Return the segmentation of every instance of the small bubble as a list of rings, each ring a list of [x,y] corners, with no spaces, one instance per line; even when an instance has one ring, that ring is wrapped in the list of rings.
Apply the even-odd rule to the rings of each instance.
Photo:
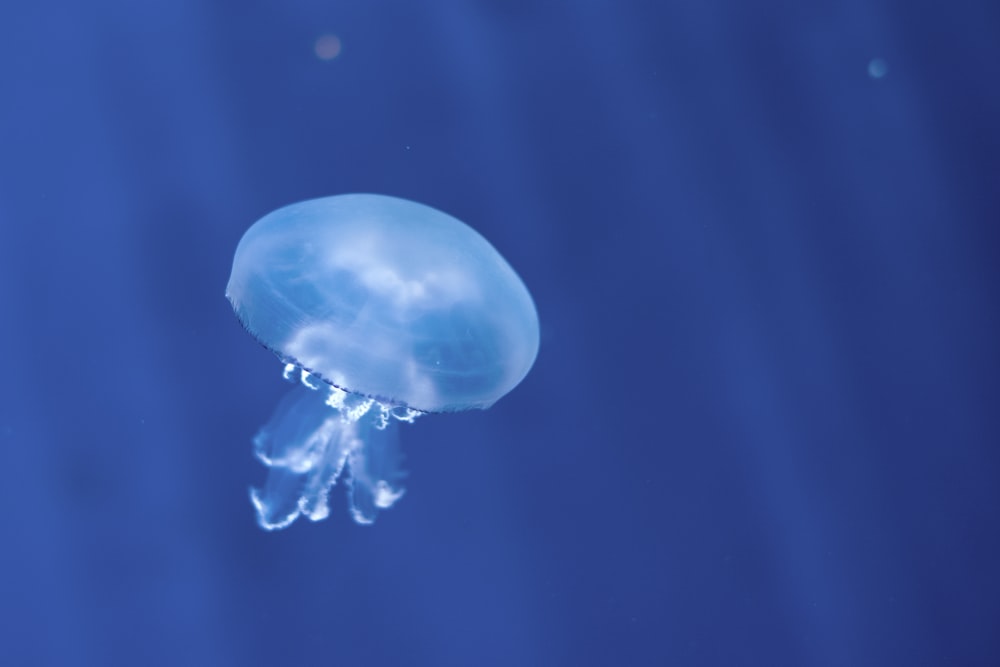
[[[874,79],[880,79],[886,76],[888,69],[886,61],[881,58],[873,58],[868,65],[868,72],[870,77]]]
[[[332,60],[340,54],[342,46],[339,37],[333,34],[325,34],[316,39],[314,46],[315,55],[321,60],[327,61]]]

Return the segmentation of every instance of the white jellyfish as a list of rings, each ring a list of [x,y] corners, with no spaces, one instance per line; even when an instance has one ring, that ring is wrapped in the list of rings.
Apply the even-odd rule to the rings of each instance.
[[[454,217],[412,201],[380,195],[348,194],[295,203],[266,215],[245,233],[237,248],[226,295],[244,328],[285,363],[285,377],[298,383],[254,440],[257,457],[270,469],[264,487],[250,490],[260,527],[270,530],[286,527],[302,514],[316,521],[328,516],[328,492],[341,476],[346,478],[352,515],[358,523],[371,523],[379,510],[389,507],[403,494],[396,421],[411,422],[422,413],[487,408],[515,387],[531,369],[539,347],[539,326],[535,308],[527,288],[502,256],[480,235]]]

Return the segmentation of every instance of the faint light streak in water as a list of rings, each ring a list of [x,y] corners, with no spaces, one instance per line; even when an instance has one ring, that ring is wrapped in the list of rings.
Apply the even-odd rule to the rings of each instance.
[[[321,60],[327,61],[335,59],[341,53],[342,45],[339,37],[333,34],[324,34],[317,38],[314,45],[314,52],[317,58]]]
[[[880,79],[887,75],[888,69],[886,61],[881,58],[873,58],[868,65],[868,72],[870,77],[874,79]]]

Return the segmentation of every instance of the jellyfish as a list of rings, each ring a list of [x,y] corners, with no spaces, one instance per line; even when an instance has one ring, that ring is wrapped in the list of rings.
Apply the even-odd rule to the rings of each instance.
[[[518,385],[533,365],[539,347],[539,325],[534,303],[525,285],[504,258],[472,228],[439,210],[405,199],[373,194],[344,194],[295,203],[267,214],[248,229],[237,246],[226,295],[246,332],[281,359],[284,378],[296,384],[253,440],[255,455],[269,469],[264,485],[249,492],[261,529],[285,529],[301,515],[318,522],[329,515],[328,495],[337,481],[343,478],[353,520],[366,525],[403,495],[398,422],[411,423],[421,415],[487,408]]]

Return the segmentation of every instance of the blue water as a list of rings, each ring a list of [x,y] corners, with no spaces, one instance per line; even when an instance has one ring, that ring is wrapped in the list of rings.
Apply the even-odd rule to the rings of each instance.
[[[0,9],[0,418],[2,533],[0,545],[0,665],[988,665],[1000,662],[1000,166],[1000,13],[995,3],[786,3],[606,1],[136,2],[54,0]],[[370,527],[351,522],[343,487],[332,490],[330,519],[269,533],[258,529],[247,491],[262,478],[251,439],[287,389],[275,358],[243,332],[223,294],[237,242],[252,221],[287,203],[344,192],[379,192],[420,201],[458,217],[491,241],[529,286],[541,320],[541,353],[526,380],[489,410],[424,418],[404,434],[407,497]]]

